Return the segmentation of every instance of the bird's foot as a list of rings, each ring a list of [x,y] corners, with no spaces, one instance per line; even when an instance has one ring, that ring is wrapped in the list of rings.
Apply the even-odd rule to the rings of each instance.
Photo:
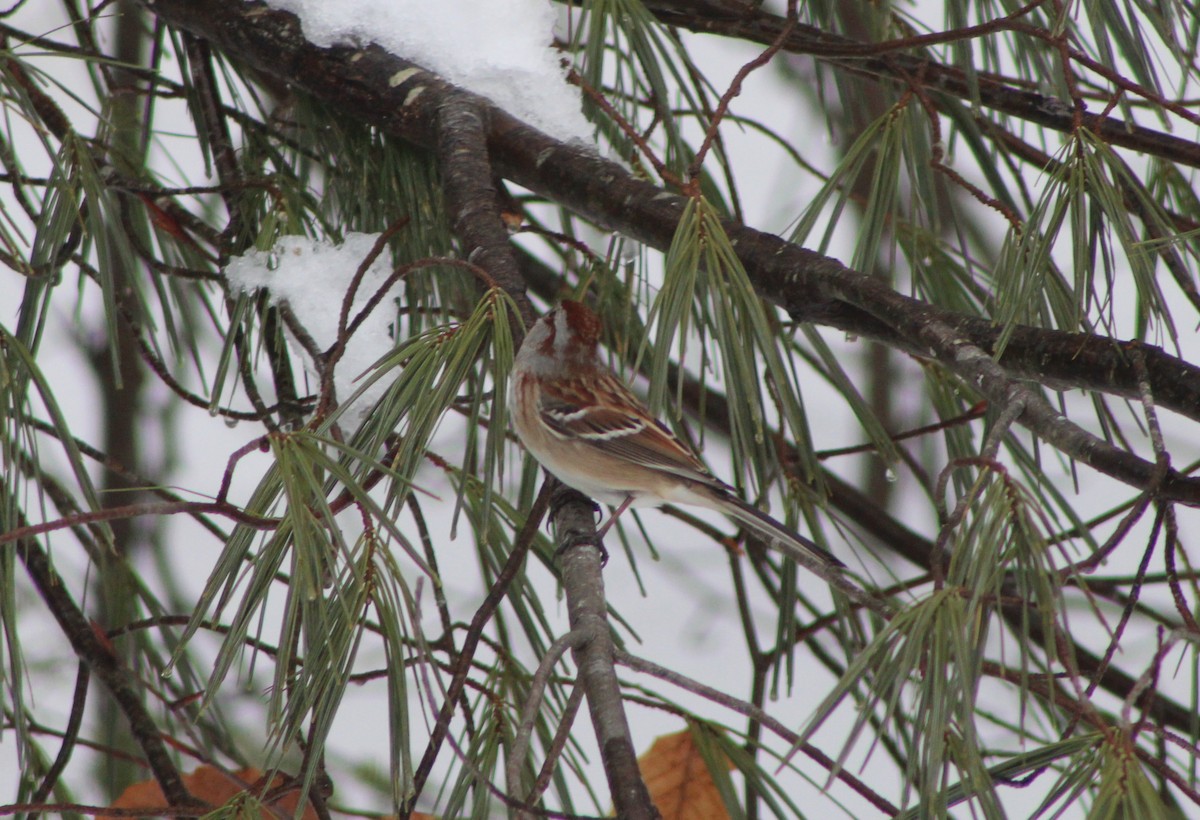
[[[607,565],[609,555],[603,544],[602,538],[596,533],[579,530],[573,530],[565,533],[561,540],[561,544],[555,552],[555,560],[559,559],[573,548],[584,546],[592,546],[598,550],[602,567]]]

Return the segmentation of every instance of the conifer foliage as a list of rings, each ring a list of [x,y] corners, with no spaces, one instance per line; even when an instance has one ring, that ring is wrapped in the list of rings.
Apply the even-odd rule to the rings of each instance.
[[[8,814],[482,817],[1197,817],[1200,438],[1200,129],[1196,11],[1183,0],[898,3],[705,0],[323,3],[300,0],[19,0],[0,12],[0,751]],[[605,360],[737,493],[840,558],[846,572],[824,579],[794,565],[731,521],[690,508],[628,511],[598,542],[594,504],[547,477],[510,433],[509,376],[526,327],[565,297],[586,302],[601,318]]]

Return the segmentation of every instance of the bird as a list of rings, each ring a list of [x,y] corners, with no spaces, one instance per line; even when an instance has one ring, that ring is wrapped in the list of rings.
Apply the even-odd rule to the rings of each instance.
[[[513,363],[510,388],[511,421],[518,438],[541,465],[565,485],[616,509],[598,533],[599,539],[627,507],[687,504],[715,510],[729,517],[797,563],[828,579],[846,566],[832,554],[740,498],[734,489],[711,473],[694,451],[676,436],[599,357],[602,322],[595,312],[579,301],[563,300],[560,306],[538,319],[527,333]]]

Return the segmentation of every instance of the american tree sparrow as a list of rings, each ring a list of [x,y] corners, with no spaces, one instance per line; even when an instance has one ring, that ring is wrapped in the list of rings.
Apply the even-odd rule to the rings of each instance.
[[[828,579],[844,565],[828,552],[737,497],[732,488],[711,474],[701,461],[600,361],[598,351],[601,323],[595,312],[579,302],[566,300],[531,327],[515,359],[511,385],[512,420],[517,436],[540,463],[563,483],[596,500],[618,508],[599,532],[603,533],[627,507],[673,503],[702,506],[726,514],[800,564]]]

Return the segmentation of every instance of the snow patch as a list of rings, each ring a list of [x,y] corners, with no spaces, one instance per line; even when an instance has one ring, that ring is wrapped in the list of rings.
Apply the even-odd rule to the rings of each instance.
[[[592,130],[582,114],[578,91],[566,83],[566,73],[551,43],[557,12],[547,0],[308,0],[267,0],[268,5],[299,16],[306,39],[319,46],[376,44],[418,64],[453,83],[490,99],[498,106],[559,140],[592,142]]]
[[[271,251],[253,251],[231,260],[224,273],[232,289],[248,292],[261,288],[268,288],[270,301],[276,305],[286,301],[296,318],[322,351],[329,349],[336,340],[341,307],[356,272],[377,241],[380,234],[349,233],[341,244],[298,236],[283,236]],[[396,301],[403,293],[403,284],[397,281],[350,338],[344,354],[336,365],[334,379],[338,400],[344,403],[360,386],[357,380],[381,357],[394,346],[393,332],[396,319]],[[356,292],[348,318],[349,324],[391,275],[390,254],[385,249],[365,273]],[[387,388],[386,379],[372,385],[346,409],[342,419],[349,429],[355,429]],[[316,371],[307,353],[302,353],[307,369],[316,377]]]

